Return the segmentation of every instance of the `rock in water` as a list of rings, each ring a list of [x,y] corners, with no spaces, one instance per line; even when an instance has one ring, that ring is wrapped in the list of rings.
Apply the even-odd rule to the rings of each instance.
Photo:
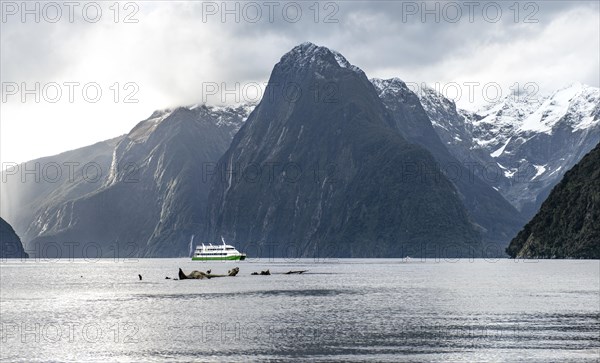
[[[234,268],[228,271],[227,275],[207,274],[201,271],[192,271],[191,273],[187,275],[183,272],[181,268],[179,268],[179,273],[178,271],[179,278],[180,280],[187,279],[204,279],[204,278],[208,279],[218,277],[228,277],[226,276],[232,277],[236,276],[239,272],[239,267]]]
[[[308,270],[299,270],[295,271],[291,270],[293,271],[289,271],[285,273],[286,275],[293,274],[302,274]]]
[[[239,269],[240,268],[237,267],[233,268],[234,269],[228,271],[228,275],[231,277],[235,276],[239,273]]]
[[[186,276],[184,272],[183,272],[181,268],[179,268],[178,276],[180,280],[188,279],[187,274]]]
[[[180,268],[178,273],[179,277],[180,280],[189,279],[199,279],[210,278],[210,276],[200,271],[193,271],[189,274],[187,275],[183,272],[181,268]]]

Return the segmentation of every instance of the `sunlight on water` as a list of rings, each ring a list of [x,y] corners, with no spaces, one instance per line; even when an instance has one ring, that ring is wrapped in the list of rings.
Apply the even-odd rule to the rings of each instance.
[[[192,360],[213,361],[279,360],[301,358],[305,360],[384,361],[596,361],[600,356],[600,261],[470,261],[332,260],[321,262],[311,260],[228,262],[193,262],[188,259],[149,259],[128,262],[105,260],[97,262],[75,261],[48,262],[11,260],[0,264],[1,281],[2,359],[28,361],[68,360],[79,361],[188,361]],[[225,273],[234,266],[240,266],[239,276],[199,280],[175,281],[179,266],[185,271],[212,269],[213,273]],[[268,276],[250,276],[251,272],[268,269],[275,274]],[[276,273],[302,269],[309,271],[301,275],[285,275]]]

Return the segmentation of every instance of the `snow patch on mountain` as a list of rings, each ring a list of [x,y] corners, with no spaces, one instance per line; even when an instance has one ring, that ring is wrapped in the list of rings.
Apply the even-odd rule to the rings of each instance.
[[[532,180],[536,179],[537,178],[543,174],[546,170],[546,166],[544,165],[534,165],[535,169],[536,169],[536,173],[533,177]]]
[[[513,169],[509,170],[505,170],[504,172],[504,175],[505,177],[511,179],[509,178],[513,178],[514,174],[519,170]]]
[[[504,152],[504,151],[511,140],[511,138],[509,138],[505,144],[497,150],[490,154],[492,157],[496,158],[503,154]]]
[[[562,166],[557,168],[553,171],[553,172],[548,175],[551,176],[559,172],[562,168]]]
[[[589,129],[600,125],[600,119],[597,112],[600,101],[600,89],[584,85],[580,83],[576,83],[556,91],[549,96],[543,96],[536,98],[529,96],[520,99],[510,96],[497,103],[488,105],[475,113],[476,117],[467,117],[468,111],[460,110],[464,122],[471,126],[473,142],[482,149],[487,149],[491,157],[497,158],[514,144],[522,144],[530,140],[532,135],[543,134],[551,135],[558,127],[567,127],[573,132]],[[438,101],[442,95],[431,89],[427,89],[420,95],[425,110],[431,114],[432,102],[440,107],[447,108],[447,103]],[[440,129],[449,130],[448,125],[442,122],[432,120],[433,125]]]
[[[533,215],[549,191],[571,167],[600,142],[600,88],[575,83],[544,96],[530,94],[507,97],[496,103],[490,104],[475,112],[457,109],[453,111],[454,103],[432,89],[423,89],[418,94],[435,130],[451,152],[460,160],[479,163],[488,173],[487,182],[500,191],[507,200],[524,213]]]
[[[545,100],[541,106],[530,115],[524,119],[519,129],[521,131],[529,131],[551,133],[554,126],[572,109],[576,109],[579,114],[586,114],[586,109],[590,110],[593,109],[593,105],[594,98],[581,97],[584,92],[594,94],[594,88],[584,86],[579,82],[568,87],[558,90]],[[591,126],[591,124],[584,115],[583,120],[574,124],[574,128],[583,128]],[[598,100],[597,96],[594,100]]]
[[[145,141],[163,121],[169,117],[173,113],[173,109],[156,110],[148,119],[137,124],[130,132],[127,136],[133,143],[141,143]]]
[[[316,45],[310,42],[304,42],[291,50],[282,57],[280,63],[285,64],[299,68],[308,68],[312,65],[316,65],[317,67],[327,67],[332,65],[336,65],[340,67],[349,69],[358,73],[365,74],[360,68],[350,63],[343,55],[336,51],[325,47]]]
[[[332,52],[338,64],[343,68],[350,68],[351,66],[351,64],[347,61],[345,57],[338,52],[333,50],[330,52]]]

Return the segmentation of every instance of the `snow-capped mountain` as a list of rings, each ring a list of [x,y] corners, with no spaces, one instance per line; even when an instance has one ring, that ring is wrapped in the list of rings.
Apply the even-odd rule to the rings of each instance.
[[[495,104],[490,105],[474,113],[457,109],[455,103],[435,91],[427,88],[418,93],[422,103],[440,137],[452,153],[462,161],[471,161],[477,163],[485,180],[502,193],[504,197],[527,216],[533,216],[552,188],[562,177],[564,173],[574,165],[600,141],[600,89],[576,83],[543,97],[516,97],[510,96]]]
[[[358,67],[352,64],[340,53],[329,48],[316,45],[310,42],[304,42],[294,48],[283,56],[280,62],[283,67],[289,68],[287,67],[302,69],[302,68],[307,69],[311,67],[321,67],[326,66],[333,60],[342,68],[346,68],[362,75],[365,73]],[[317,72],[316,75],[318,79],[323,79],[323,75]]]
[[[462,160],[453,155],[444,144],[434,128],[431,119],[421,103],[419,98],[404,82],[397,78],[383,80],[379,79],[370,79],[382,101],[395,121],[397,129],[404,138],[410,142],[421,146],[428,150],[436,160],[441,172],[449,178],[468,211],[471,219],[481,231],[484,243],[497,246],[505,244],[519,229],[524,221],[516,209],[496,190],[482,180],[482,176],[471,172]],[[435,108],[430,105],[424,105],[437,113],[440,118],[447,118],[452,110],[451,103],[440,99],[441,107]]]

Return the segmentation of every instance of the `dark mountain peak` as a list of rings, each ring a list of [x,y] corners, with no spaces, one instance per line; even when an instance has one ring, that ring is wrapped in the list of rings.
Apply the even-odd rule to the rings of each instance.
[[[445,97],[440,91],[435,89],[432,87],[425,85],[419,89],[418,94],[423,103],[437,103],[441,105],[446,109],[450,109],[458,112],[455,101],[450,98]]]
[[[281,58],[281,61],[274,66],[262,100],[248,119],[245,128],[248,135],[279,139],[279,137],[289,136],[305,127],[304,136],[309,129],[322,131],[324,127],[339,130],[346,129],[349,124],[360,122],[374,123],[387,128],[395,127],[368,78],[359,68],[352,65],[340,54],[325,47],[318,46],[312,43],[304,43],[295,47]],[[343,113],[347,117],[311,117],[318,114],[317,108],[328,114]],[[365,117],[360,112],[365,109],[376,110]],[[294,129],[293,133],[288,132],[290,126]],[[313,119],[314,123],[309,123],[308,119]]]
[[[435,161],[425,149],[409,143],[397,132],[395,122],[364,73],[353,66],[337,52],[309,43],[304,43],[289,51],[274,68],[264,96],[219,162],[223,171],[236,167],[240,171],[236,174],[219,173],[213,178],[208,203],[208,218],[206,240],[217,240],[221,235],[244,249],[251,240],[264,254],[265,248],[275,242],[278,247],[274,254],[282,256],[288,247],[297,245],[299,254],[305,257],[329,251],[337,256],[392,256],[421,255],[420,246],[427,241],[443,246],[456,242],[462,252],[477,246],[480,239],[450,182],[443,176],[412,181],[402,175],[406,163],[416,163],[434,171]],[[290,175],[280,167],[267,177],[265,168],[271,165],[285,165],[293,164],[300,172],[297,179],[290,183]],[[248,165],[262,169],[261,175],[251,181],[243,176]],[[280,89],[291,83],[302,93],[294,100]],[[435,207],[421,208],[425,202]],[[326,168],[330,174],[320,174]]]
[[[416,93],[411,90],[400,78],[395,77],[388,79],[383,79],[373,78],[369,80],[375,88],[379,96],[384,102],[387,107],[392,110],[409,105],[414,108],[415,107],[420,109],[421,107],[419,99]],[[425,123],[429,123],[427,120]],[[419,110],[424,115],[424,113]]]
[[[377,92],[379,96],[386,104],[387,107],[392,109],[401,104],[412,104],[418,106],[419,102],[417,96],[413,91],[409,89],[405,82],[399,78],[395,77],[388,79],[380,79],[374,78],[370,80]],[[386,102],[386,100],[393,102]]]
[[[378,91],[383,92],[391,92],[395,93],[403,91],[408,89],[407,85],[400,78],[394,77],[393,78],[385,79],[374,78],[370,79],[371,83],[375,86]]]
[[[363,74],[365,73],[360,68],[353,65],[340,53],[323,46],[319,46],[309,42],[304,42],[291,50],[282,57],[279,65],[287,67],[305,69],[314,69],[314,70],[331,68],[335,69],[344,68]]]
[[[170,108],[168,108],[166,109],[156,110],[152,113],[148,119],[153,119],[158,118],[164,116],[164,115],[172,112],[174,110]]]
[[[455,101],[444,96],[439,90],[423,84],[419,89],[417,93],[423,108],[431,119],[432,125],[436,128],[442,127],[452,133],[452,136],[448,138],[443,132],[440,137],[446,145],[453,144],[458,140],[462,140],[465,136],[461,130],[465,128],[465,119],[476,121],[482,117],[470,111],[458,109]]]
[[[375,86],[381,98],[390,97],[400,98],[401,101],[409,100],[414,101],[416,95],[425,109],[430,105],[439,105],[448,110],[454,110],[456,113],[456,106],[454,101],[445,97],[437,90],[424,84],[420,85],[417,89],[411,89],[402,79],[396,77],[388,79],[380,79],[376,78],[370,79],[371,83]]]
[[[146,141],[151,134],[155,132],[160,128],[169,128],[181,123],[191,124],[199,124],[211,127],[223,128],[230,132],[232,137],[241,127],[254,107],[252,104],[244,104],[236,106],[211,106],[204,104],[198,104],[190,106],[182,106],[154,111],[150,117],[138,123],[129,133],[127,137],[130,141],[139,142]]]

